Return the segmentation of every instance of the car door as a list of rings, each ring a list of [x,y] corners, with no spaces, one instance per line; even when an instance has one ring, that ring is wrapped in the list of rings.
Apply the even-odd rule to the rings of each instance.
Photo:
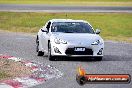
[[[42,48],[43,48],[45,52],[48,52],[48,41],[50,37],[49,32],[51,26],[51,22],[49,21],[45,26],[43,30],[44,30],[42,33],[41,37],[42,41],[41,39],[42,44]],[[46,30],[46,31],[45,32],[45,30]]]

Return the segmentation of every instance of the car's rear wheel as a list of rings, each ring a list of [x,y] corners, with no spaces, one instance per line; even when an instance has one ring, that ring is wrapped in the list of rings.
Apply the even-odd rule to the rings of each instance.
[[[95,57],[94,60],[97,61],[101,61],[103,57]]]
[[[48,48],[48,58],[50,61],[54,61],[55,60],[51,54],[51,43],[49,41]]]
[[[39,50],[39,40],[37,36],[36,43],[36,48],[37,56],[43,56],[44,54],[44,52],[40,51]]]

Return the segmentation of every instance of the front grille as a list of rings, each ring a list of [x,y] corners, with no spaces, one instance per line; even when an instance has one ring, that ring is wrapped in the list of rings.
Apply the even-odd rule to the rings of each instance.
[[[86,48],[85,51],[74,51],[74,48],[68,48],[65,53],[68,55],[93,55],[93,53],[92,49]]]

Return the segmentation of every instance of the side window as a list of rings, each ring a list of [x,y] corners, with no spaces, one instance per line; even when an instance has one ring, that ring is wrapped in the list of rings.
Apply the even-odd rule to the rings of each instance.
[[[48,23],[46,27],[48,31],[48,33],[50,28],[51,22],[48,22]]]

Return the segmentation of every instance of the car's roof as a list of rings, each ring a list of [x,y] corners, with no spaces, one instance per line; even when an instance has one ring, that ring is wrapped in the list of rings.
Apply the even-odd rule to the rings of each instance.
[[[88,23],[88,22],[83,20],[79,20],[67,19],[52,19],[49,21],[54,22],[83,22]]]

